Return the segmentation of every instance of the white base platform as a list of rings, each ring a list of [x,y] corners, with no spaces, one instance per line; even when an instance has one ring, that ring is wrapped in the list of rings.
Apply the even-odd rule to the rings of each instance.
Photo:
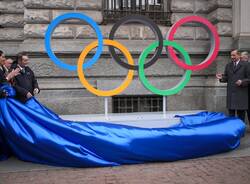
[[[171,126],[180,122],[179,118],[175,118],[174,116],[178,114],[179,115],[192,114],[200,112],[205,110],[195,110],[193,111],[167,111],[165,115],[161,112],[151,112],[129,113],[120,113],[108,114],[108,117],[103,114],[92,114],[70,115],[60,115],[61,118],[65,120],[75,121],[86,122],[110,122],[110,123],[126,125],[138,127],[149,128],[162,128]]]

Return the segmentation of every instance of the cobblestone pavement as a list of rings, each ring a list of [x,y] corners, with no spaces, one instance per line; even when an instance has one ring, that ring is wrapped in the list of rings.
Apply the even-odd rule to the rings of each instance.
[[[140,164],[136,165],[126,165],[117,167],[95,168],[72,168],[54,167],[24,162],[18,160],[14,158],[8,160],[0,163],[0,184],[162,184],[170,183],[173,184],[250,184],[250,133],[247,133],[245,137],[241,141],[241,146],[236,150],[226,153],[203,158],[186,160],[174,162]]]
[[[66,169],[48,170],[23,172],[5,173],[0,173],[0,183],[3,184],[86,184],[143,184],[169,183],[178,184],[218,184],[249,184],[250,178],[250,157],[236,157],[232,158],[223,158],[201,159],[190,160],[167,163],[161,163],[145,164],[103,168],[81,169]]]

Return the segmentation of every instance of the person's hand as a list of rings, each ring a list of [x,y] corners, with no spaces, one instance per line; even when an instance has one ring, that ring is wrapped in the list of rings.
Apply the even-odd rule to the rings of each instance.
[[[19,71],[20,73],[20,69],[18,68],[14,70],[9,73],[6,78],[7,80],[8,81],[15,77],[16,76],[20,74]]]
[[[216,74],[216,78],[218,79],[222,79],[222,74]]]
[[[9,96],[8,92],[4,90],[3,93],[3,97],[8,97]]]
[[[14,76],[16,76],[20,74],[20,70],[21,69],[17,68],[16,69],[12,71]]]
[[[39,89],[37,88],[35,88],[33,92],[34,94],[38,94],[39,93]]]
[[[28,100],[29,99],[34,96],[29,92],[28,92],[26,96]]]
[[[242,80],[237,80],[236,83],[236,85],[241,86],[242,82]]]

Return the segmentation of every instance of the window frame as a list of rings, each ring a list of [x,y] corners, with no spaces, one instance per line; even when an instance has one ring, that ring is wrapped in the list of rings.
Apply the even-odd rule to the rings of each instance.
[[[135,14],[140,15],[144,15],[148,17],[158,24],[167,26],[171,26],[171,0],[121,0],[102,0],[102,10],[103,20],[102,24],[114,23],[121,18],[128,15]],[[163,4],[159,5],[159,1],[163,2],[161,3]],[[150,5],[150,3],[152,4],[154,1],[154,5]],[[131,6],[134,5],[132,9]]]
[[[163,108],[163,97],[158,95],[118,95],[112,97],[112,113],[124,113],[143,112],[161,112]]]

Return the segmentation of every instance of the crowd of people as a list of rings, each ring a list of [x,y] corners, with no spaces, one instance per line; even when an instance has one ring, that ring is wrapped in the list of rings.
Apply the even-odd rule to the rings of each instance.
[[[29,99],[36,94],[38,94],[40,91],[36,78],[33,71],[29,68],[28,63],[29,65],[29,58],[27,54],[25,53],[18,54],[17,61],[14,62],[11,58],[5,58],[5,56],[4,52],[0,50],[0,86],[7,83],[12,85],[16,92],[16,99],[17,99],[23,103],[24,103]],[[2,88],[0,88],[0,98],[3,98],[8,96],[8,92]]]
[[[237,50],[233,50],[231,53],[231,61],[225,66],[225,70],[223,74],[216,74],[217,79],[221,82],[227,83],[227,108],[230,116],[238,116],[241,120],[246,121],[245,115],[247,111],[248,122],[250,122],[250,67],[249,56],[248,52],[240,52]],[[29,62],[29,58],[27,54],[23,53],[18,55],[17,59],[18,60],[14,62],[11,58],[5,58],[4,52],[0,50],[0,84],[8,83],[11,84],[16,91],[16,99],[24,103],[34,95],[39,93],[40,91],[36,78],[33,71],[27,66]],[[8,93],[5,90],[0,88],[0,98],[8,97]]]

